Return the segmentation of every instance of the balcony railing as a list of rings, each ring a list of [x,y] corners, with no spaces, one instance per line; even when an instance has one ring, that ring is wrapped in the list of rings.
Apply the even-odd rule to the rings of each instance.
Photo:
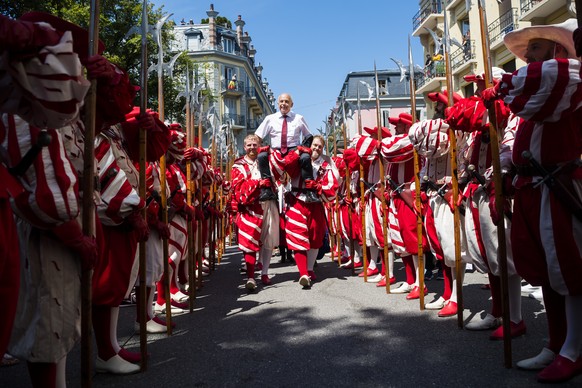
[[[442,0],[434,0],[429,3],[416,14],[413,18],[413,31],[417,30],[422,23],[432,14],[440,14],[442,11]]]
[[[247,121],[247,130],[256,130],[261,123],[263,121],[259,119],[250,119],[248,120]]]
[[[521,12],[522,15],[530,10],[537,4],[545,0],[521,0],[520,4]]]
[[[245,91],[245,86],[244,82],[240,81],[235,81],[234,86],[235,87],[229,87],[229,85],[231,81],[229,80],[224,80],[222,83],[222,92],[230,91],[242,93]]]
[[[518,11],[516,8],[512,8],[502,15],[496,20],[489,24],[488,29],[491,44],[496,41],[503,38],[507,33],[517,29],[518,27]]]
[[[417,88],[420,88],[430,81],[431,79],[439,77],[446,77],[446,66],[444,60],[440,60],[438,61],[434,61],[424,67],[424,72],[423,76],[417,79]]]
[[[229,122],[230,124],[235,126],[244,127],[246,124],[246,117],[243,115],[234,114],[230,113],[223,114],[221,122],[225,123]]]
[[[451,53],[451,66],[452,70],[455,70],[463,65],[469,61],[476,58],[475,51],[475,40],[468,40],[463,47],[459,48]]]

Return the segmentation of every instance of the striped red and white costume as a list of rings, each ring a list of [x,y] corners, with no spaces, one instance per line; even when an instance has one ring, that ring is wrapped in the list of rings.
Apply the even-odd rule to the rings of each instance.
[[[101,250],[100,259],[95,268],[93,279],[93,305],[118,306],[132,287],[131,278],[137,247],[137,235],[124,222],[128,216],[144,208],[145,202],[139,195],[139,174],[129,157],[123,145],[123,136],[120,126],[113,126],[101,132],[95,139],[95,156],[99,174],[101,201],[97,206],[97,212],[103,228],[104,240],[104,245]]]
[[[468,141],[468,148],[464,156],[466,165],[474,165],[477,172],[487,180],[487,187],[482,187],[476,179],[471,179],[463,192],[467,209],[465,216],[465,227],[469,256],[478,270],[484,273],[491,273],[496,276],[500,276],[500,266],[497,255],[498,242],[496,225],[492,221],[489,203],[491,193],[489,185],[493,178],[489,136],[489,126],[478,129],[472,133]],[[521,120],[517,116],[513,116],[505,123],[500,123],[503,125],[501,142],[499,148],[502,172],[508,172],[511,168],[511,154],[517,126]],[[511,228],[511,222],[508,217],[504,217],[504,222],[507,235],[507,251],[508,275],[517,275],[513,262],[509,235]]]
[[[236,220],[238,231],[238,245],[240,250],[244,252],[244,257],[247,268],[247,277],[250,279],[254,278],[254,271],[258,252],[262,265],[262,275],[267,277],[273,248],[279,245],[280,216],[277,202],[272,200],[259,202],[260,187],[259,183],[261,178],[256,159],[252,160],[245,155],[235,161],[231,170],[232,190],[231,205],[233,209],[237,209]]]
[[[384,163],[378,155],[378,141],[372,137],[364,135],[354,139],[355,147],[359,157],[365,161],[365,165],[369,166],[365,172],[367,185],[372,187],[367,189],[365,196],[366,205],[365,212],[366,234],[366,246],[369,247],[375,246],[381,249],[384,247],[383,222],[386,213],[382,208],[382,202],[374,192],[379,188],[380,180],[380,167],[379,163]],[[389,234],[387,243],[391,249],[390,235]]]
[[[25,191],[12,200],[13,209],[18,216],[17,225],[21,249],[21,267],[20,276],[21,290],[9,348],[11,354],[31,362],[55,363],[64,358],[80,337],[80,261],[77,255],[46,230],[79,218],[80,212],[78,192],[78,178],[74,167],[68,158],[59,130],[48,129],[51,139],[50,145],[43,148],[30,167],[19,179]],[[40,129],[30,125],[17,116],[3,115],[0,126],[7,135],[2,145],[7,151],[10,165],[15,166],[38,137]]]
[[[418,254],[418,242],[416,226],[417,219],[416,214],[399,195],[392,195],[389,207],[389,231],[393,250],[397,255],[402,256],[413,255]],[[414,179],[414,148],[407,134],[402,134],[383,139],[381,150],[382,155],[388,163],[387,169],[387,173],[395,183],[397,185],[405,184],[405,190],[410,190],[410,184]]]
[[[582,295],[582,284],[579,280],[582,273],[582,256],[580,246],[582,239],[582,222],[573,216],[571,210],[557,199],[554,193],[544,184],[535,184],[542,179],[541,174],[533,172],[525,173],[520,171],[530,163],[521,154],[528,150],[538,163],[550,170],[558,166],[578,161],[582,152],[582,134],[579,123],[582,119],[582,94],[581,63],[576,59],[556,59],[530,64],[520,69],[515,74],[503,75],[503,82],[510,86],[505,101],[513,112],[525,120],[517,128],[512,159],[518,170],[518,174],[514,182],[515,189],[514,210],[511,238],[516,269],[530,284],[548,286],[561,295]],[[572,191],[580,198],[582,183],[581,167],[566,168],[565,180]]]
[[[233,197],[232,198],[233,202],[232,206],[237,209],[236,223],[238,228],[238,242],[239,248],[244,252],[257,252],[264,246],[271,249],[279,245],[279,214],[276,201],[271,201],[259,202],[257,199],[260,192],[259,187],[260,176],[256,162],[244,157],[235,160],[231,173]]]
[[[435,190],[427,190],[428,202],[424,222],[431,251],[437,259],[443,260],[444,290],[442,297],[445,302],[449,300],[456,304],[457,298],[455,277],[456,271],[451,271],[456,267],[455,260],[456,256],[455,251],[454,218],[453,211],[447,200],[443,199]],[[421,177],[426,177],[440,187],[446,183],[449,187],[446,192],[451,192],[450,185],[452,180],[451,173],[449,126],[443,119],[426,120],[413,124],[409,131],[409,137],[419,155],[425,158],[425,164],[420,174]],[[460,237],[461,259],[464,263],[468,260],[464,230],[460,226]],[[458,138],[459,147],[461,142]],[[461,272],[464,273],[464,267]]]
[[[337,196],[339,174],[331,158],[322,155],[314,161],[312,158],[313,178],[322,187],[319,196],[323,203],[304,203],[304,194],[300,188],[302,184],[300,176],[295,176],[291,181],[292,190],[287,193],[285,215],[285,226],[286,240],[288,249],[295,252],[295,260],[299,270],[300,276],[309,276],[308,271],[312,272],[318,249],[322,246],[327,226],[324,204],[333,201]]]

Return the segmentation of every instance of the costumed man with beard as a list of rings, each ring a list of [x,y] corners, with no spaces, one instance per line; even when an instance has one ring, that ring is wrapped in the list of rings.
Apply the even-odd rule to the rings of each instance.
[[[512,156],[518,174],[513,182],[515,188],[513,220],[511,234],[514,261],[518,273],[532,285],[541,285],[548,323],[549,343],[538,356],[518,362],[517,367],[528,369],[544,369],[536,376],[540,382],[558,382],[568,380],[582,372],[582,358],[580,352],[582,344],[582,257],[579,247],[582,236],[582,204],[580,196],[582,186],[580,160],[582,152],[582,133],[579,126],[582,121],[582,94],[581,63],[577,56],[582,53],[582,31],[576,28],[576,19],[570,19],[560,24],[525,27],[507,34],[503,39],[508,49],[528,64],[513,74],[503,75],[502,82],[498,87],[484,91],[485,100],[500,93],[512,112],[524,119],[517,129]]]
[[[231,208],[237,209],[236,222],[238,230],[238,241],[239,249],[243,251],[247,277],[245,287],[250,292],[254,291],[257,286],[254,277],[257,255],[262,259],[270,261],[273,248],[279,245],[279,211],[277,201],[258,201],[262,187],[270,187],[271,181],[267,178],[262,178],[257,163],[257,154],[261,141],[257,135],[251,134],[244,139],[244,146],[245,155],[234,162],[231,172],[232,186]],[[262,285],[269,285],[273,282],[269,279],[268,273],[262,273],[261,278]],[[262,268],[269,268],[269,263],[265,262]]]
[[[299,168],[299,155],[295,151],[287,159],[287,167],[291,172],[292,179],[291,184],[291,191],[287,193],[285,217],[285,225],[287,245],[294,253],[295,261],[300,274],[299,284],[305,288],[309,288],[316,277],[313,270],[318,251],[323,244],[326,229],[325,210],[322,202],[329,202],[335,199],[338,188],[338,180],[339,174],[331,159],[322,153],[326,142],[321,136],[315,135],[311,147],[311,163],[314,168],[310,179],[306,181],[307,188],[316,192],[320,196],[321,200],[317,202],[306,202],[306,195],[300,186],[301,176],[296,172]]]
[[[25,190],[11,200],[17,219],[21,264],[20,279],[21,285],[16,316],[9,346],[9,353],[27,361],[33,387],[47,387],[66,386],[66,357],[80,337],[81,283],[81,268],[91,269],[97,259],[96,238],[83,235],[80,223],[80,202],[78,168],[68,157],[61,128],[72,127],[82,135],[84,127],[79,118],[80,109],[90,84],[82,75],[81,61],[88,64],[101,60],[100,56],[88,57],[87,51],[88,33],[77,26],[45,13],[27,13],[18,20],[26,23],[10,27],[18,40],[23,38],[18,29],[23,27],[32,31],[46,30],[46,45],[53,37],[58,37],[52,45],[33,50],[25,57],[11,53],[3,57],[2,85],[11,84],[10,92],[3,95],[7,102],[13,100],[12,110],[1,109],[15,114],[3,114],[0,132],[8,134],[3,143],[8,159],[5,165],[17,168],[14,172]]]
[[[394,136],[383,139],[380,151],[387,163],[387,174],[391,188],[390,192],[388,217],[390,237],[394,254],[399,256],[404,263],[406,275],[406,281],[390,292],[395,293],[408,293],[419,287],[417,217],[414,205],[414,195],[410,187],[414,179],[414,149],[407,132],[412,124],[412,116],[407,113],[400,113],[398,117],[389,117],[390,124],[395,125]],[[423,239],[424,249],[429,250],[425,239]]]
[[[466,81],[475,82],[477,87],[475,96],[463,99],[453,106],[447,116],[447,122],[457,130],[470,133],[467,149],[462,157],[465,165],[464,176],[459,178],[468,182],[462,194],[466,206],[465,219],[465,228],[468,248],[472,262],[480,272],[488,274],[492,300],[491,312],[482,319],[476,318],[464,326],[468,330],[495,330],[489,337],[493,340],[503,340],[503,329],[501,325],[502,307],[501,280],[500,264],[498,256],[498,245],[497,226],[499,222],[504,222],[507,245],[506,255],[508,276],[508,288],[511,338],[525,334],[526,329],[521,312],[521,278],[517,273],[514,265],[509,234],[511,230],[510,198],[505,198],[505,214],[497,215],[495,199],[495,189],[492,174],[493,170],[491,156],[489,120],[484,123],[483,118],[487,113],[481,94],[485,87],[484,73],[465,76]],[[495,127],[499,133],[499,150],[502,178],[511,187],[512,171],[511,155],[516,128],[522,119],[514,115],[509,115],[509,111],[502,101],[498,100],[495,107],[496,119]],[[492,74],[494,82],[499,82],[504,71],[499,68],[493,67]],[[507,194],[506,189],[502,187],[503,195]]]
[[[431,251],[435,257],[443,262],[444,288],[442,296],[432,302],[426,304],[424,308],[439,310],[438,317],[445,317],[457,315],[457,291],[455,263],[455,246],[453,210],[451,181],[452,177],[450,154],[449,125],[441,118],[430,120],[424,120],[412,125],[409,132],[410,139],[420,156],[425,157],[425,163],[421,171],[421,177],[427,178],[423,185],[430,185],[426,191],[425,219],[424,223]],[[460,239],[462,267],[461,273],[464,274],[465,263],[468,259],[464,229],[460,227]],[[429,94],[430,99],[442,105],[446,104],[447,100],[445,93],[438,92]],[[419,298],[419,293],[414,290],[407,296],[407,299]],[[457,143],[458,147],[462,149],[462,142],[458,138]],[[424,295],[428,292],[425,285]]]

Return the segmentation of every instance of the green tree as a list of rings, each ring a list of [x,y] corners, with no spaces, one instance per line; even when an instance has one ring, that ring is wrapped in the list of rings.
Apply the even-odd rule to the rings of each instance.
[[[143,4],[142,0],[102,0],[100,4],[99,37],[106,47],[103,56],[123,69],[127,71],[133,84],[139,85],[142,68],[141,61],[141,33],[130,34],[132,27],[141,27],[142,11]],[[49,13],[78,25],[84,28],[88,28],[90,17],[90,0],[46,0],[42,2],[35,0],[16,1],[0,2],[0,12],[5,15],[16,18],[29,11],[40,11]],[[176,101],[177,94],[185,88],[179,76],[184,74],[186,67],[193,69],[196,65],[184,54],[176,62],[174,71],[175,79],[164,76],[164,91],[165,115],[184,123],[184,114],[183,109],[185,101]],[[158,106],[158,92],[157,73],[153,72],[148,77],[148,107],[157,110]],[[164,61],[168,62],[175,53],[168,53],[169,43],[172,38],[172,29],[175,23],[169,19],[162,28],[162,39],[165,55]],[[146,68],[157,62],[158,47],[152,36],[148,33],[148,61]],[[154,8],[152,4],[148,4],[148,16],[149,24],[154,24],[164,16],[163,6]],[[134,104],[139,105],[139,94]]]

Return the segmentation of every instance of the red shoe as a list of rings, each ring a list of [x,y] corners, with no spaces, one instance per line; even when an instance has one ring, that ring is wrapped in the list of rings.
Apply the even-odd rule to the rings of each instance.
[[[317,278],[314,272],[315,271],[308,271],[308,275],[311,280],[311,281],[315,281]]]
[[[126,361],[133,363],[137,363],[141,362],[141,352],[131,352],[123,348],[122,347],[118,353],[118,355]],[[147,352],[147,357],[149,357],[151,353]]]
[[[447,317],[456,315],[458,311],[457,307],[457,303],[452,301],[448,301],[442,309],[438,312],[438,316],[441,317]]]
[[[261,278],[261,283],[264,285],[271,285],[272,283],[268,275],[262,275]]]
[[[582,357],[580,357],[574,362],[560,355],[557,355],[554,361],[537,375],[537,379],[539,382],[552,383],[564,382],[574,377],[582,372]]]
[[[341,268],[350,269],[352,269],[352,267],[357,269],[358,268],[362,268],[363,266],[363,265],[362,261],[358,262],[355,262],[352,266],[352,262],[351,261],[347,264],[342,266]]]
[[[377,275],[379,272],[378,268],[372,269],[368,268],[367,272],[367,276],[370,276]],[[358,273],[358,277],[364,277],[364,272],[363,272],[359,274]]]
[[[510,321],[510,328],[511,338],[515,338],[525,334],[526,332],[526,327],[523,320],[516,324]],[[496,329],[492,333],[490,336],[490,340],[503,340],[504,331],[503,330],[503,324]]]
[[[394,276],[390,278],[390,283],[391,285],[396,283],[396,280]]]
[[[385,287],[386,285],[386,278],[387,277],[383,276],[380,281],[375,285],[378,287]]]
[[[260,262],[256,264],[255,272],[256,271],[261,271],[263,266],[262,267],[262,262],[261,264]]]
[[[159,318],[158,316],[154,316],[152,319],[152,320],[161,325],[166,326],[166,320],[164,319]],[[172,320],[171,325],[172,329],[176,327],[176,323],[173,321]]]
[[[420,295],[420,291],[418,286],[415,286],[413,289],[406,297],[407,300],[419,299]],[[427,295],[428,291],[425,285],[424,290],[424,295]]]
[[[344,264],[350,262],[350,257],[342,257],[340,261],[341,264]]]
[[[171,306],[173,306],[184,310],[189,309],[189,303],[185,302],[179,302],[172,299],[171,302]]]

